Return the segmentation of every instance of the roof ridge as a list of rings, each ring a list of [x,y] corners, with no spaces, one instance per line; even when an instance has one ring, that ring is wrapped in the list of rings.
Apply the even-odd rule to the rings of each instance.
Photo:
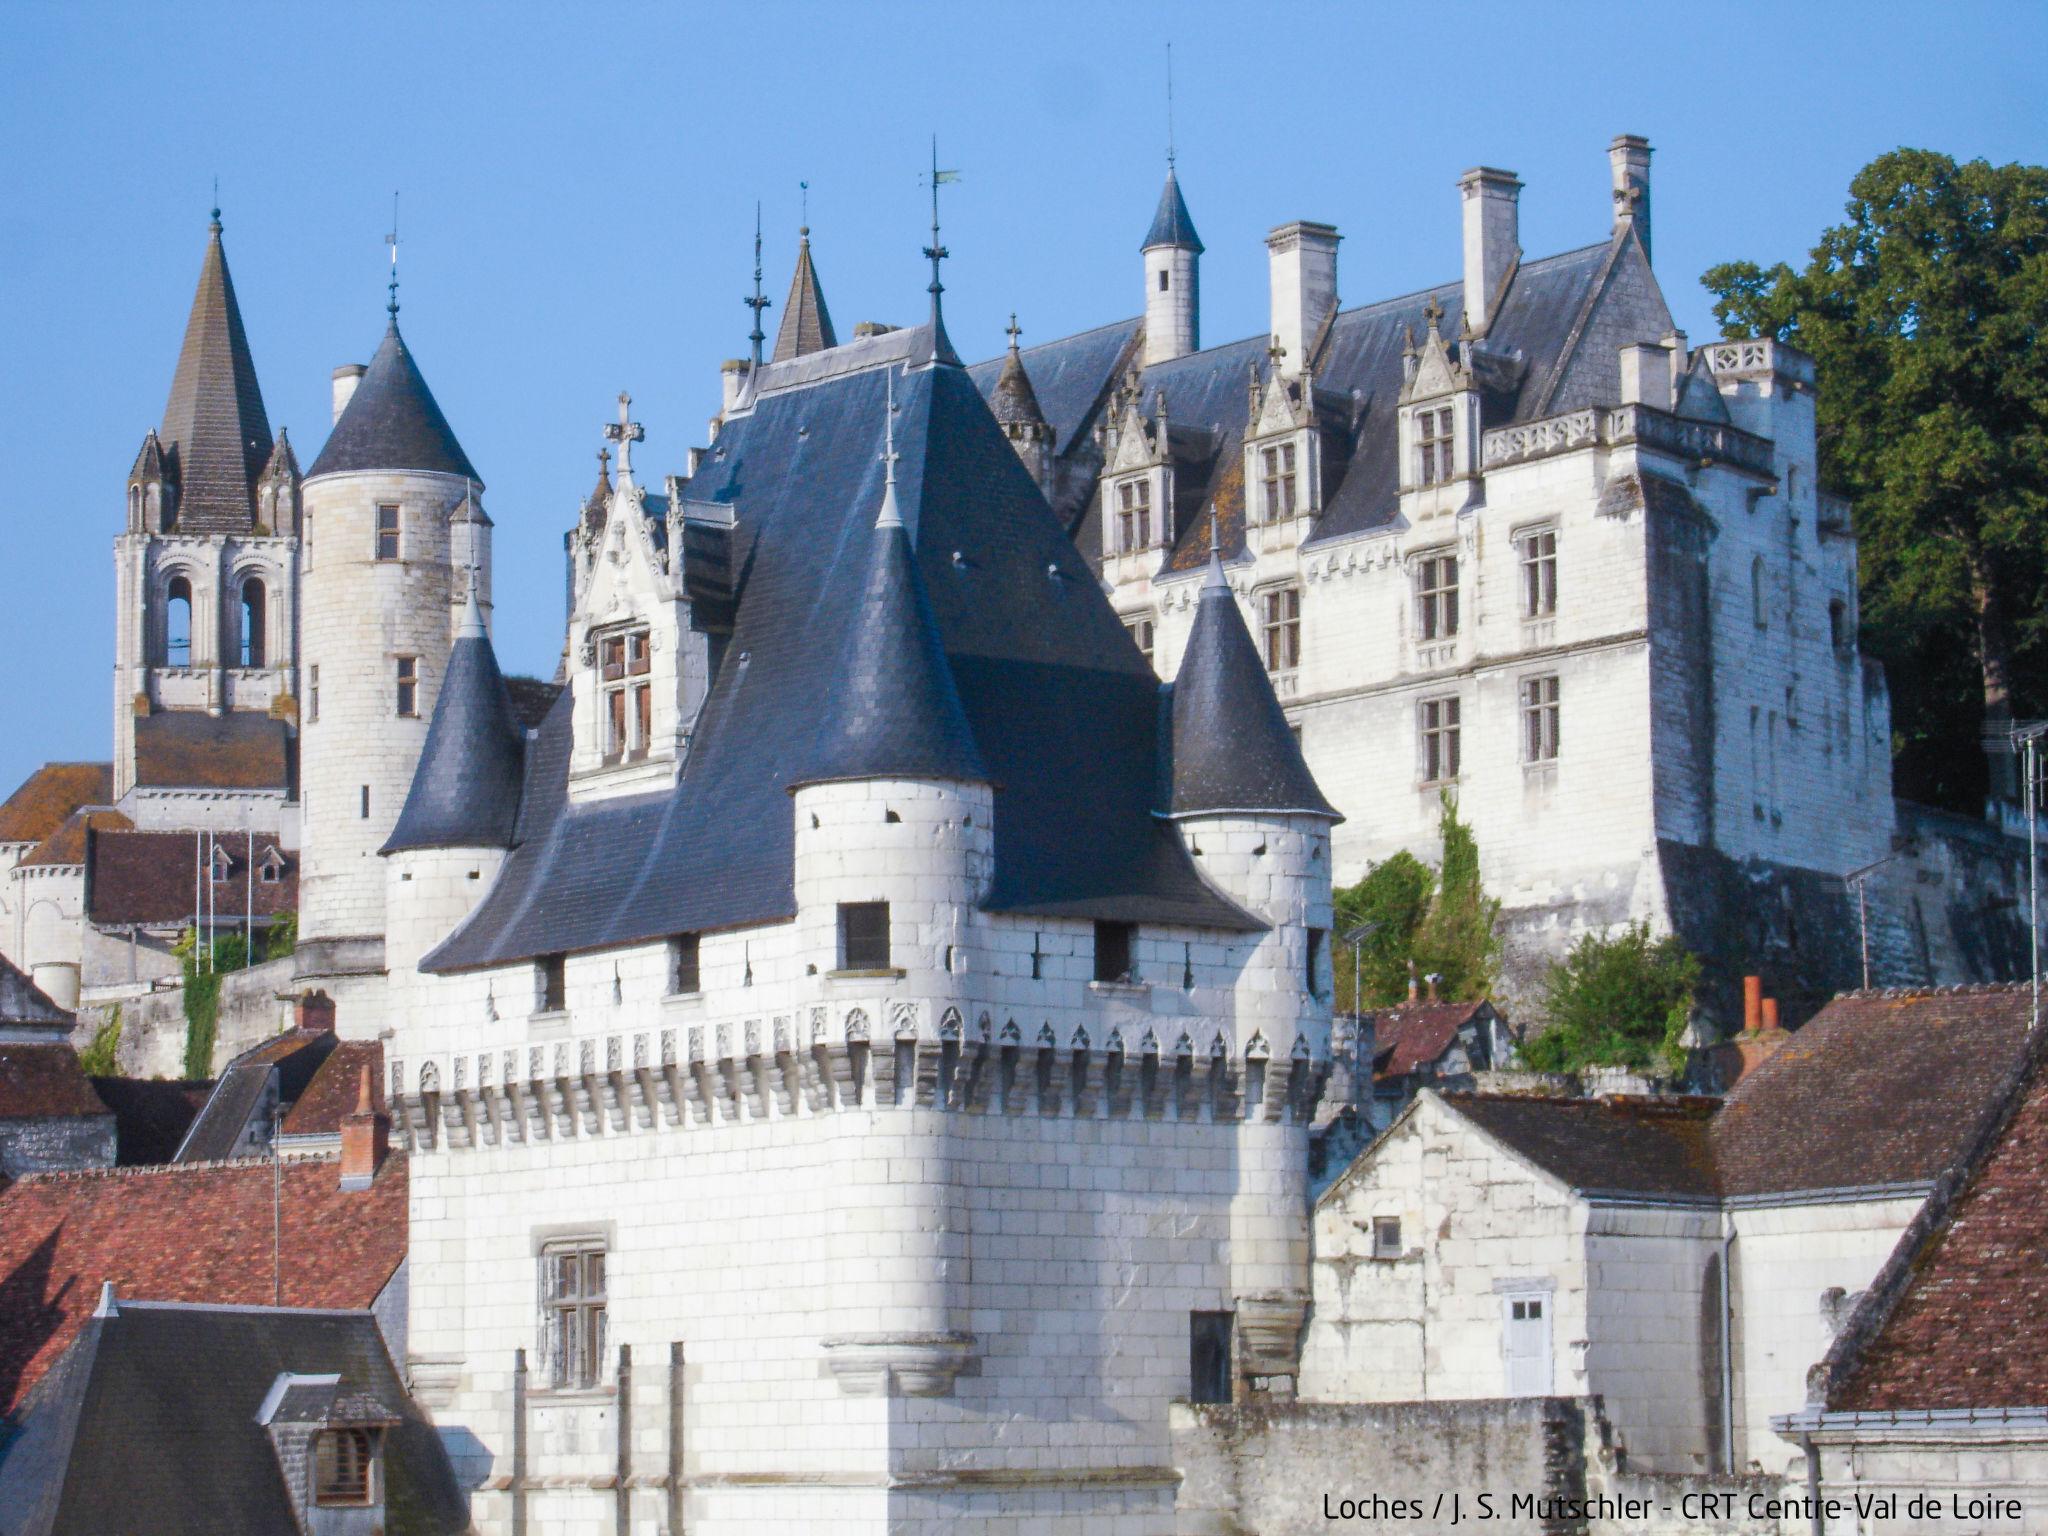
[[[335,1163],[340,1159],[339,1151],[309,1151],[302,1153],[274,1157],[268,1154],[245,1157],[168,1163],[39,1171],[20,1174],[6,1187],[16,1188],[28,1185],[144,1176],[165,1173],[199,1172],[267,1167],[274,1161],[287,1165]],[[403,1156],[402,1150],[394,1149],[390,1156]]]

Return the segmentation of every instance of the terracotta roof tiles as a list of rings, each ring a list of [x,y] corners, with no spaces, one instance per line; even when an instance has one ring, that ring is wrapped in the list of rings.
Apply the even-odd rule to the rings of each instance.
[[[0,1043],[0,1119],[93,1116],[109,1114],[108,1106],[100,1099],[79,1064],[75,1051],[68,1043]]]
[[[87,832],[132,830],[133,824],[125,815],[110,809],[76,810],[62,822],[59,827],[21,859],[22,866],[81,866],[86,862]]]
[[[108,804],[112,798],[112,764],[54,762],[39,767],[0,806],[0,843],[39,843],[51,835],[79,806]]]
[[[1455,1039],[1457,1032],[1486,1004],[1477,1001],[1460,1003],[1422,1002],[1400,1004],[1376,1015],[1374,1077],[1403,1077],[1440,1058]]]

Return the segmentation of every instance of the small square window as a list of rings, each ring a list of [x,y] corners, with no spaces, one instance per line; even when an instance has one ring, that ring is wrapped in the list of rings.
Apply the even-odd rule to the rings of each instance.
[[[1226,1311],[1198,1311],[1190,1313],[1190,1402],[1198,1404],[1229,1404],[1232,1399],[1231,1340],[1233,1315]]]
[[[543,1013],[562,1012],[566,1007],[566,971],[565,956],[557,954],[541,957],[536,963],[536,1010]]]
[[[1402,1251],[1402,1234],[1400,1217],[1380,1216],[1373,1219],[1372,1257],[1384,1259],[1398,1257]]]
[[[367,1428],[345,1427],[320,1431],[315,1442],[315,1504],[319,1507],[362,1507],[372,1503],[372,1471],[376,1432]]]
[[[669,942],[670,978],[669,992],[673,995],[695,994],[701,990],[700,958],[700,936],[694,932],[673,936]]]
[[[401,557],[400,526],[400,508],[396,505],[379,505],[376,511],[376,558],[380,561],[395,561]]]
[[[1135,980],[1133,956],[1135,925],[1121,922],[1097,921],[1094,926],[1094,978],[1097,982],[1126,983]]]
[[[396,683],[396,711],[400,717],[416,717],[418,713],[418,663],[416,657],[400,656],[395,659]]]
[[[889,906],[887,902],[841,903],[838,909],[840,950],[840,969],[851,971],[879,971],[889,969],[891,961]]]

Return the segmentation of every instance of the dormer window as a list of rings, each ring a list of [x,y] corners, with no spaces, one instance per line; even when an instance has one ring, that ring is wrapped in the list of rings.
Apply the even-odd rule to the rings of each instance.
[[[1453,474],[1454,416],[1452,406],[1422,408],[1413,413],[1413,429],[1415,445],[1415,482],[1418,487],[1446,483]]]
[[[371,1428],[345,1427],[322,1430],[316,1440],[314,1501],[317,1507],[363,1507],[373,1503],[373,1463],[377,1432]]]
[[[606,636],[598,642],[605,727],[604,758],[608,764],[645,757],[651,737],[650,643],[648,629],[642,628]]]
[[[1149,477],[1139,477],[1122,482],[1117,488],[1117,552],[1128,553],[1150,547],[1153,543],[1151,485]]]
[[[1294,516],[1298,505],[1297,446],[1291,442],[1264,448],[1261,453],[1264,516],[1269,523]]]
[[[216,847],[210,861],[211,878],[216,884],[229,880],[232,870],[231,861],[226,851]]]
[[[259,866],[258,877],[261,883],[273,886],[281,881],[284,869],[284,859],[275,847],[268,849],[265,857]]]

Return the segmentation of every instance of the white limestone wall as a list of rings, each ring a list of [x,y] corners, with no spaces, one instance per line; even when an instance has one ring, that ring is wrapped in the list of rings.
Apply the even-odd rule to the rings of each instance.
[[[1718,1285],[1706,1281],[1719,1250],[1720,1213],[1714,1208],[1599,1203],[1585,1209],[1585,1254],[1589,1288],[1586,1300],[1585,1373],[1591,1389],[1604,1399],[1607,1417],[1627,1450],[1630,1469],[1643,1472],[1704,1473],[1716,1471],[1710,1451],[1719,1438],[1721,1312]]]
[[[453,932],[482,899],[507,858],[507,850],[495,848],[434,848],[403,851],[383,857],[388,927],[384,951],[388,973],[387,1005],[395,1016],[404,1016],[418,994],[425,1006],[430,982],[417,971],[418,960]]]
[[[2035,1422],[1926,1425],[1868,1425],[1859,1429],[1824,1431],[1818,1436],[1821,1497],[1839,1502],[1835,1514],[1807,1527],[1817,1536],[1917,1536],[1936,1529],[1968,1532],[1975,1536],[2035,1536],[2048,1531],[2048,1439],[2035,1415]]]
[[[1181,357],[1198,349],[1199,292],[1198,285],[1198,256],[1192,250],[1162,246],[1144,250],[1145,311],[1143,367]]]
[[[13,901],[20,915],[20,948],[16,963],[61,1007],[74,1008],[80,995],[84,921],[84,866],[47,864],[18,866],[9,872]]]
[[[320,476],[304,488],[305,566],[302,642],[308,699],[302,714],[301,780],[306,822],[301,882],[301,940],[384,935],[385,876],[377,852],[396,824],[426,735],[451,646],[452,603],[459,600],[449,559],[449,519],[469,488],[460,477],[417,473],[352,473]],[[400,505],[401,559],[376,560],[376,507]],[[396,708],[396,658],[407,655],[418,658],[417,714],[401,718]],[[319,667],[319,713],[311,714],[311,670]]]
[[[1902,1193],[1890,1198],[1738,1208],[1732,1214],[1736,1239],[1732,1267],[1738,1310],[1734,1332],[1737,1400],[1740,1410],[1736,1439],[1738,1466],[1756,1464],[1768,1473],[1804,1467],[1798,1446],[1769,1429],[1771,1417],[1796,1412],[1806,1404],[1805,1375],[1825,1354],[1857,1294],[1867,1288],[1922,1205],[1925,1193]]]

